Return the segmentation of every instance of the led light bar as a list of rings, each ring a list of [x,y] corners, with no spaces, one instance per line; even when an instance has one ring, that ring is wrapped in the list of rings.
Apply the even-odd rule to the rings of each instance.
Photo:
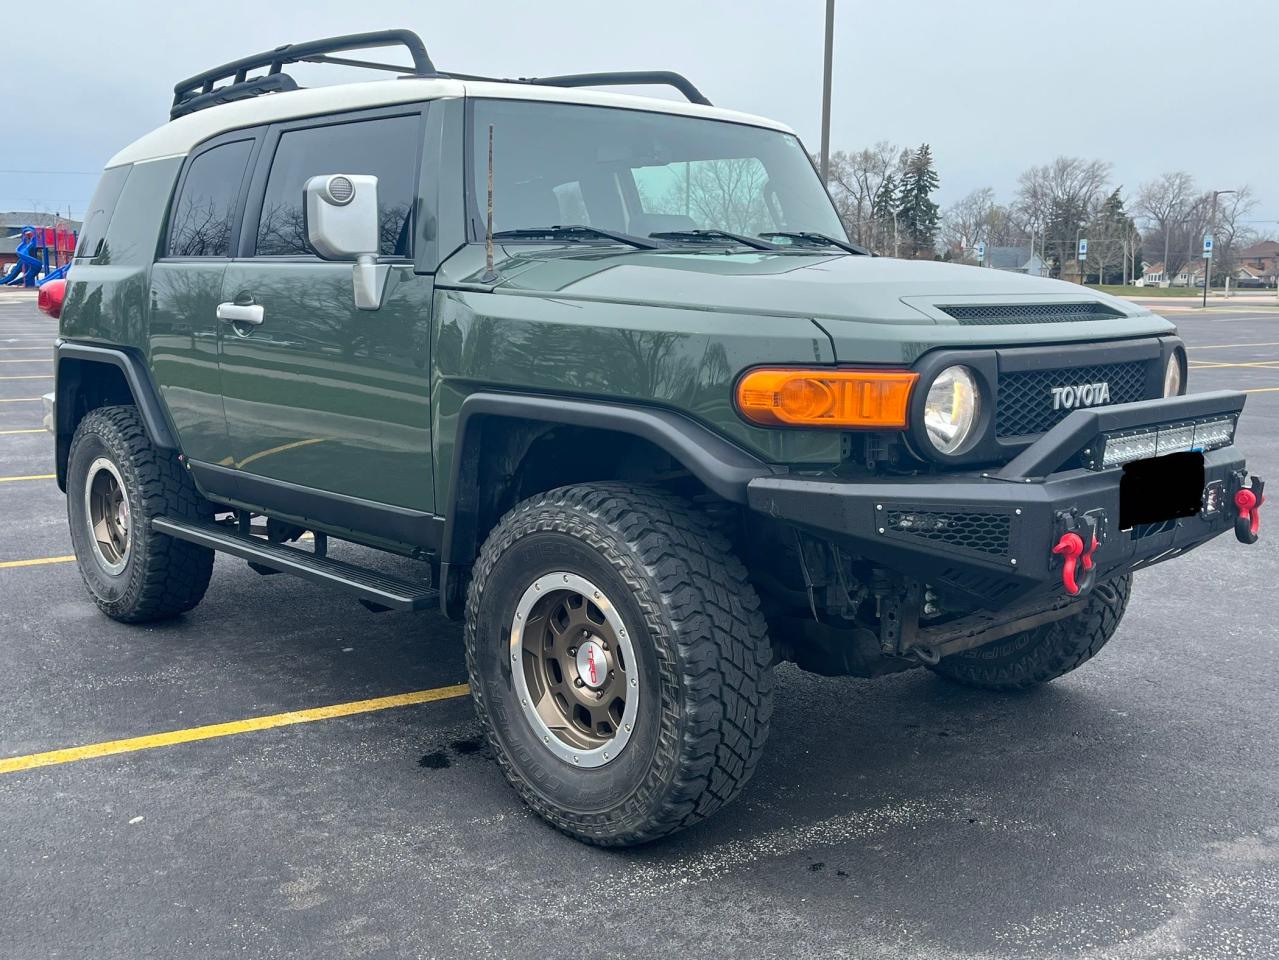
[[[1204,452],[1233,444],[1237,418],[1230,416],[1203,420],[1154,425],[1133,430],[1103,434],[1098,444],[1092,446],[1086,454],[1096,454],[1087,462],[1090,469],[1106,469],[1139,460],[1185,452]]]

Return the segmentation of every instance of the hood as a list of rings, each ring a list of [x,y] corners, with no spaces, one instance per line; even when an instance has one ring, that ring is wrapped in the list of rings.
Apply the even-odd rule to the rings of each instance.
[[[1148,316],[1146,309],[1075,284],[1004,271],[938,262],[803,252],[627,251],[526,246],[506,249],[506,256],[498,265],[500,278],[493,288],[494,293],[543,294],[557,298],[814,319],[912,325],[959,323],[937,306],[993,304],[1103,303],[1112,317]],[[461,283],[475,283],[482,266],[469,256],[452,273],[468,272]]]

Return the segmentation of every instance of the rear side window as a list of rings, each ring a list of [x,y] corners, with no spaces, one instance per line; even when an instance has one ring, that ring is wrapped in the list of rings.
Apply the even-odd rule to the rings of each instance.
[[[256,252],[258,256],[315,255],[306,238],[303,189],[311,176],[339,173],[374,175],[378,177],[380,253],[385,256],[412,256],[412,212],[415,199],[420,137],[420,117],[402,116],[291,130],[281,135],[270,170],[257,231]]]
[[[166,254],[172,257],[226,257],[230,255],[230,244],[240,190],[252,148],[252,140],[242,140],[216,146],[198,155],[191,163],[181,189],[172,220]]]
[[[75,254],[76,258],[93,258],[99,255],[112,216],[132,166],[121,166],[106,170],[99,181],[85,216]]]

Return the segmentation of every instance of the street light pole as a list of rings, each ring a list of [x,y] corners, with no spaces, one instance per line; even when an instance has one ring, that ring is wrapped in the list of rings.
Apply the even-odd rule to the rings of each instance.
[[[1202,305],[1206,309],[1208,290],[1210,285],[1213,257],[1215,250],[1215,227],[1217,208],[1217,200],[1220,195],[1233,194],[1237,192],[1236,190],[1214,190],[1212,196],[1210,215],[1208,222],[1208,235],[1213,237],[1213,246],[1209,250],[1206,260],[1204,286]]]
[[[821,124],[821,175],[824,184],[828,183],[830,167],[830,125],[832,82],[833,48],[833,35],[835,0],[826,0],[822,113]]]

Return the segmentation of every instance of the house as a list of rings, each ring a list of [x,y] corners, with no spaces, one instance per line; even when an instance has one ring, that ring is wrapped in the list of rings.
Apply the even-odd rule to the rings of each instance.
[[[1198,287],[1203,285],[1204,279],[1204,259],[1192,259],[1182,266],[1172,279],[1170,285],[1174,287]]]
[[[991,268],[1037,276],[1049,276],[1048,266],[1041,257],[1029,247],[1007,246],[995,246],[987,248],[985,265]]]
[[[1139,287],[1168,287],[1168,280],[1163,262],[1151,263],[1142,260],[1142,275],[1134,284]]]
[[[1279,276],[1279,241],[1265,240],[1253,244],[1239,251],[1234,258],[1241,269],[1246,269],[1251,277],[1260,279],[1267,283],[1274,283]]]

